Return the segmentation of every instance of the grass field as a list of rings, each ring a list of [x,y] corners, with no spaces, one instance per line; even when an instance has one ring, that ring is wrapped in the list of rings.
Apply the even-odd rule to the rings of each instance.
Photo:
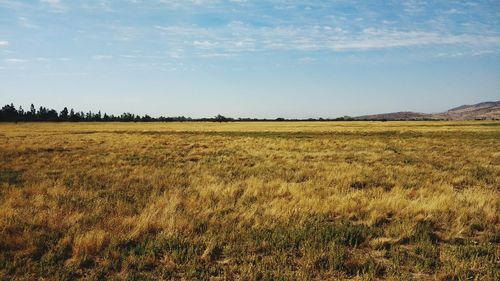
[[[202,280],[333,280],[344,279],[367,280],[500,280],[500,122],[345,122],[184,123],[80,123],[0,124],[0,279],[38,280],[109,279],[122,280],[169,279]]]

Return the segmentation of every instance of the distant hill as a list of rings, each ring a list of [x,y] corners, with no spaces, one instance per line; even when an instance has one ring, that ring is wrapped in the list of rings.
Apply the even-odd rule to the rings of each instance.
[[[495,102],[486,102],[480,103],[473,105],[465,105],[454,108],[442,113],[433,114],[435,118],[441,119],[460,120],[473,120],[477,119],[490,120],[500,120],[500,100]]]
[[[494,102],[484,102],[472,105],[464,105],[453,108],[445,112],[428,114],[429,113],[411,112],[399,112],[378,114],[355,117],[354,119],[361,120],[439,120],[500,120],[500,101],[496,101]]]
[[[421,113],[417,112],[411,112],[405,111],[407,112],[401,112],[387,113],[371,115],[367,115],[356,117],[353,119],[372,120],[419,120],[432,118],[430,114]]]

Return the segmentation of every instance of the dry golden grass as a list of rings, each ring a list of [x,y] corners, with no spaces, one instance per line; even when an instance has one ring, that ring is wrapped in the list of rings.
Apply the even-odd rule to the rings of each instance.
[[[0,278],[27,280],[117,279],[262,280],[334,280],[343,279],[366,280],[500,280],[500,226],[500,122],[272,122],[236,123],[156,123],[0,124]]]

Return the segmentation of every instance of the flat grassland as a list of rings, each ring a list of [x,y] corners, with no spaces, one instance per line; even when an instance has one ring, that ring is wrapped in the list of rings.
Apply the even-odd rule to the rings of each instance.
[[[95,279],[136,280],[152,279],[219,280],[332,280],[345,279],[368,280],[500,280],[500,122],[297,122],[231,123],[44,123],[0,124],[0,279],[49,280]]]

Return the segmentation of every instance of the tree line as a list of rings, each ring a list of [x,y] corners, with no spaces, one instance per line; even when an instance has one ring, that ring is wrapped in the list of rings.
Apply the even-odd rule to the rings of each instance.
[[[154,118],[146,114],[142,116],[129,113],[124,113],[120,115],[107,114],[100,111],[96,112],[88,111],[90,112],[77,111],[65,107],[59,112],[54,109],[50,109],[42,106],[36,108],[32,103],[29,109],[25,110],[20,105],[17,109],[12,103],[4,106],[0,109],[0,121],[7,122],[20,122],[24,121],[31,122],[41,121],[56,122],[141,122],[164,121],[189,121],[189,118],[183,116],[177,117],[162,117]]]
[[[353,120],[349,117],[344,117],[333,119],[325,119],[321,118],[315,119],[287,119],[283,118],[269,119],[247,118],[231,118],[220,115],[210,118],[199,118],[195,119],[188,117],[181,116],[175,117],[152,117],[146,114],[142,116],[130,113],[123,113],[120,115],[107,114],[100,111],[96,112],[89,111],[89,112],[78,111],[64,107],[60,112],[56,110],[41,106],[37,108],[32,104],[29,109],[23,109],[22,106],[16,107],[13,103],[3,106],[0,110],[0,122],[147,122],[200,121],[226,122],[233,121],[342,121]]]

